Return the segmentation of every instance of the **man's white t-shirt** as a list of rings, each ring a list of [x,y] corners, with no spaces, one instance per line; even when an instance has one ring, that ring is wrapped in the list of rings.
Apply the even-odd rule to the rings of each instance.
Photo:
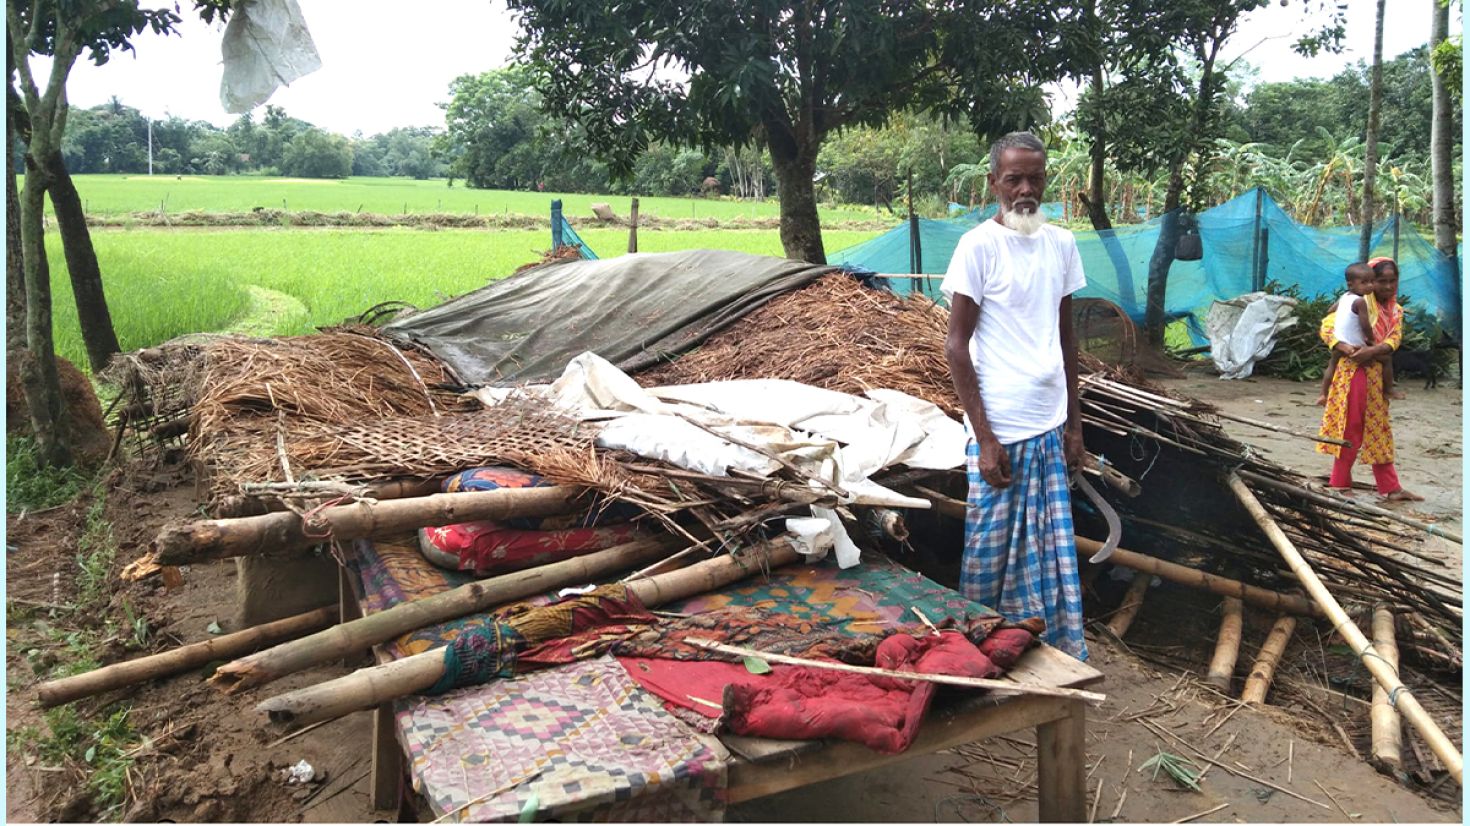
[[[1049,431],[1064,423],[1067,415],[1067,391],[1059,328],[1059,300],[1086,286],[1085,276],[1072,232],[1047,224],[1030,237],[989,219],[961,237],[940,288],[947,298],[962,293],[979,305],[979,319],[970,343],[970,353],[977,373],[982,401],[993,432],[1000,444],[1013,444]]]
[[[1361,296],[1351,292],[1347,292],[1339,298],[1336,307],[1333,334],[1337,341],[1359,347],[1366,345],[1358,317],[1352,310],[1353,305]]]

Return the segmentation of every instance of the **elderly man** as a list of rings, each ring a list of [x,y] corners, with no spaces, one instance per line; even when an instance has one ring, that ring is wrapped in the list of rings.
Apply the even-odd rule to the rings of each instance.
[[[991,148],[989,182],[999,201],[999,214],[962,236],[941,286],[952,307],[945,350],[952,380],[967,419],[969,496],[960,587],[963,594],[1013,619],[1041,616],[1047,624],[1045,640],[1071,655],[1086,659],[1082,612],[1068,480],[1083,455],[1070,296],[1086,284],[1075,240],[1069,231],[1048,225],[1040,209],[1046,182],[1046,150],[1040,139],[1027,131],[1001,137]]]

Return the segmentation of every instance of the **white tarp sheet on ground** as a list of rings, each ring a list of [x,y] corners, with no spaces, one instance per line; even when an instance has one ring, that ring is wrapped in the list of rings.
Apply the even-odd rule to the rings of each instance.
[[[475,395],[488,404],[522,391],[546,397],[585,420],[603,421],[596,444],[670,462],[682,468],[713,475],[727,475],[730,468],[770,476],[786,462],[848,493],[847,501],[855,504],[927,508],[929,501],[903,496],[870,480],[873,473],[900,464],[921,469],[947,469],[963,466],[966,438],[961,424],[948,417],[933,404],[894,390],[872,390],[867,398],[777,379],[740,380],[644,389],[608,361],[590,352],[572,359],[556,382],[517,389],[481,388]],[[832,543],[843,568],[857,563],[857,551],[834,512],[814,506],[812,519],[792,527],[820,554]]]
[[[1224,379],[1242,379],[1250,376],[1255,363],[1270,354],[1280,333],[1298,321],[1292,314],[1298,302],[1290,297],[1271,295],[1261,292],[1251,292],[1226,301],[1215,301],[1208,312],[1205,322],[1205,330],[1211,345],[1211,357]]]

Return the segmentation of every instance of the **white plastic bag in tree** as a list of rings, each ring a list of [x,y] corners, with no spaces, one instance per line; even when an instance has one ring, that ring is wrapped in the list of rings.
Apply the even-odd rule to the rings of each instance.
[[[321,61],[296,0],[248,0],[234,9],[226,26],[222,44],[223,66],[221,101],[226,111],[233,114],[245,113],[268,100],[276,89],[321,68]]]
[[[1280,333],[1298,322],[1292,314],[1297,304],[1294,298],[1251,292],[1226,301],[1214,301],[1205,320],[1206,333],[1211,345],[1211,357],[1224,379],[1241,379],[1251,376],[1254,363],[1270,354]]]

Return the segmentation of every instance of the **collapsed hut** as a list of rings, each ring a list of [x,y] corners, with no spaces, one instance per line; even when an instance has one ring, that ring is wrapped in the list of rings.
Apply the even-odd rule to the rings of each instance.
[[[356,578],[358,619],[309,610],[158,661],[42,686],[42,702],[53,704],[227,656],[214,681],[232,692],[257,687],[309,666],[374,646],[380,665],[342,682],[269,698],[260,706],[273,720],[297,725],[527,669],[551,647],[605,650],[610,636],[636,640],[659,635],[657,607],[683,614],[726,587],[763,580],[802,558],[780,529],[823,512],[835,528],[808,527],[826,547],[848,536],[869,553],[885,550],[941,583],[957,558],[965,479],[952,464],[898,459],[872,470],[865,499],[827,465],[806,463],[741,435],[725,421],[683,413],[687,425],[748,466],[699,469],[606,444],[606,417],[570,414],[554,401],[579,387],[584,409],[653,404],[577,354],[590,349],[645,388],[743,380],[785,380],[862,399],[893,390],[935,406],[953,429],[957,415],[942,352],[947,313],[927,298],[899,298],[871,280],[793,262],[708,252],[639,258],[621,270],[614,262],[552,262],[435,309],[378,327],[358,324],[285,339],[193,338],[119,359],[118,447],[152,460],[190,462],[210,518],[167,527],[130,576],[177,576],[178,566],[213,559],[301,555],[323,546]],[[1226,697],[1256,702],[1289,696],[1317,710],[1347,749],[1427,786],[1452,791],[1460,748],[1461,584],[1407,537],[1433,527],[1331,495],[1230,437],[1225,427],[1274,427],[1233,417],[1152,385],[1129,367],[1083,356],[1084,436],[1106,507],[1075,500],[1080,550],[1091,554],[1107,536],[1109,509],[1121,520],[1122,542],[1108,564],[1135,574],[1125,594],[1089,587],[1090,606],[1110,618],[1094,629],[1123,642],[1153,577],[1219,597],[1219,615],[1195,608],[1200,645],[1134,652],[1204,676]],[[585,531],[618,508],[626,509],[617,543],[588,550],[527,556],[523,567],[442,572],[425,562],[413,532],[480,521],[551,520]],[[582,628],[516,603],[587,582],[615,582],[587,597],[604,621]],[[757,651],[872,663],[876,636]],[[439,492],[468,470],[500,466],[537,477],[535,486]],[[1329,657],[1301,655],[1335,634],[1397,650],[1396,669],[1384,675],[1362,643]],[[892,631],[929,625],[886,604],[841,623],[888,622]],[[694,697],[677,716],[707,724],[710,703],[729,718],[733,701]],[[1247,618],[1271,629],[1253,663],[1239,656]],[[497,797],[478,785],[437,801],[439,814]],[[997,626],[978,612],[938,623],[973,629],[981,647]],[[678,757],[701,780],[715,757],[701,752]],[[618,298],[613,306],[584,297],[590,283]],[[399,739],[424,745],[424,732],[405,722]],[[394,596],[367,586],[390,581]],[[1340,720],[1343,705],[1364,711]]]

